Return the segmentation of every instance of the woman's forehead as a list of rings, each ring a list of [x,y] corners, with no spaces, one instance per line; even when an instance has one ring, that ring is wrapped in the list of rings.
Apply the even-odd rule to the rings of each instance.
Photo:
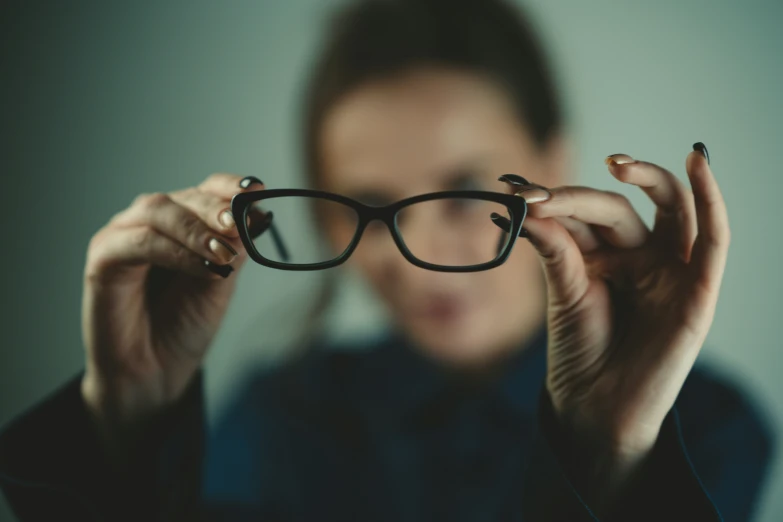
[[[503,92],[491,83],[475,75],[445,70],[427,70],[365,85],[346,96],[327,114],[320,132],[321,170],[325,177],[323,184],[337,191],[342,187],[378,182],[397,184],[425,182],[441,173],[471,165],[507,160],[518,162],[532,147],[532,143]]]

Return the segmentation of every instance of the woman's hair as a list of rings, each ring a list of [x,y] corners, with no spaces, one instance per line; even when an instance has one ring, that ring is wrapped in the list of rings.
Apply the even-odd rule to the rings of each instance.
[[[517,115],[538,145],[543,145],[562,125],[561,107],[548,64],[540,43],[530,24],[517,7],[502,0],[359,0],[350,3],[337,12],[327,33],[306,88],[304,108],[303,135],[306,176],[312,186],[320,186],[319,136],[325,115],[344,96],[365,83],[403,73],[415,68],[429,66],[451,68],[484,76],[502,87],[516,108]]]

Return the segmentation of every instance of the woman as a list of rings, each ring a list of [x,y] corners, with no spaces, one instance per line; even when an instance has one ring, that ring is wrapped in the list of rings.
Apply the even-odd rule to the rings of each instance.
[[[560,106],[544,58],[529,27],[508,5],[496,1],[368,0],[347,7],[337,20],[312,77],[306,101],[305,153],[313,187],[379,206],[418,194],[453,189],[505,191],[528,201],[524,233],[504,265],[467,275],[425,270],[403,258],[385,229],[368,228],[349,262],[373,285],[395,319],[396,330],[366,351],[348,352],[315,346],[299,359],[261,375],[240,396],[214,434],[204,438],[200,366],[231,298],[236,272],[249,257],[229,208],[233,195],[266,189],[258,178],[216,173],[195,187],[166,194],[142,195],[95,234],[88,251],[84,284],[83,323],[86,353],[86,372],[7,428],[1,443],[3,489],[21,521],[47,517],[119,520],[489,520],[716,520],[749,518],[766,466],[769,437],[747,401],[733,387],[692,366],[711,325],[730,239],[726,210],[702,143],[684,158],[692,192],[664,168],[620,153],[607,157],[607,171],[621,182],[640,186],[658,207],[652,231],[623,196],[570,184]],[[446,220],[416,215],[404,226],[435,259],[449,257],[438,235]],[[338,254],[351,232],[334,213],[318,213],[323,233]],[[250,220],[254,235],[270,238],[272,217],[257,215]]]

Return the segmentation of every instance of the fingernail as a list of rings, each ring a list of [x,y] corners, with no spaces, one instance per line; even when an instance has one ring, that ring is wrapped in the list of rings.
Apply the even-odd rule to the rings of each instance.
[[[255,223],[251,223],[249,229],[249,233],[252,239],[256,239],[267,230],[270,226],[272,222],[273,218],[273,213],[269,210],[261,220]]]
[[[693,144],[693,150],[701,153],[706,159],[708,163],[709,166],[710,163],[710,159],[708,151],[705,145],[701,142],[698,142]]]
[[[222,241],[215,238],[211,238],[209,242],[209,248],[219,259],[225,263],[229,263],[237,256],[237,252],[231,247]]]
[[[231,228],[235,226],[235,221],[232,214],[230,210],[225,210],[220,214],[219,219],[220,223],[226,228]]]
[[[523,227],[522,227],[519,234],[519,237],[524,238],[530,238],[530,235],[527,229]]]
[[[530,188],[523,189],[515,193],[516,196],[523,197],[528,204],[533,204],[543,202],[551,199],[552,195],[547,189],[533,184]]]
[[[225,265],[219,265],[212,263],[208,260],[204,259],[204,266],[211,272],[221,276],[225,279],[234,271],[233,267],[227,264]]]
[[[624,164],[633,163],[637,162],[633,158],[627,155],[623,154],[613,154],[606,157],[604,161],[606,165]]]
[[[263,185],[263,183],[261,180],[254,176],[247,176],[241,180],[239,184],[241,188],[245,189],[249,187],[254,184],[258,184]]]
[[[513,185],[517,186],[530,185],[531,183],[527,180],[519,175],[511,174],[504,174],[499,177],[498,180]]]

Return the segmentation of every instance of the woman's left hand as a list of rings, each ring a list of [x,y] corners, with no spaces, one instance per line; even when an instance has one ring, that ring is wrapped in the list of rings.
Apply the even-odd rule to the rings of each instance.
[[[667,169],[620,154],[606,158],[610,173],[622,182],[640,186],[657,206],[654,228],[650,231],[625,196],[610,192],[573,186],[551,189],[552,197],[547,201],[531,204],[524,226],[544,265],[548,290],[548,362],[546,386],[558,418],[579,440],[589,440],[610,453],[622,470],[646,455],[654,445],[660,429],[694,363],[712,323],[727,256],[730,236],[726,206],[707,160],[695,147],[685,160],[692,192]]]

